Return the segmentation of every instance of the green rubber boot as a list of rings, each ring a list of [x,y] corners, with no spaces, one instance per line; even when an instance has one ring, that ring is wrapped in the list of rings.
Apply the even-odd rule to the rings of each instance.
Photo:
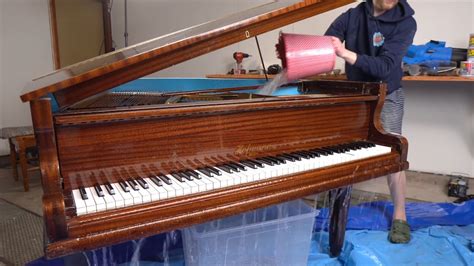
[[[398,244],[404,244],[409,242],[411,238],[410,231],[410,227],[408,223],[405,221],[396,219],[392,221],[391,229],[388,236],[388,240],[393,243]]]

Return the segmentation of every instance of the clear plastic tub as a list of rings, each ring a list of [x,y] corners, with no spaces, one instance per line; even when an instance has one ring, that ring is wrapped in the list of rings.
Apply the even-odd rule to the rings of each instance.
[[[248,266],[253,265],[260,266],[267,265],[271,266],[280,265],[307,265],[313,226],[314,221],[318,211],[300,200],[296,200],[221,219],[183,229],[183,240],[186,266],[193,266],[198,265],[202,266],[223,265]]]

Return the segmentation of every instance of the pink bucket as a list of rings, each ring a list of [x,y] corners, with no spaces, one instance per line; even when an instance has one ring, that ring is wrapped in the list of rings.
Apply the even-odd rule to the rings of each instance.
[[[280,33],[279,43],[276,46],[279,56],[282,61],[283,68],[287,70],[287,77],[289,81],[324,73],[330,72],[334,69],[336,56],[331,37],[325,36],[304,35],[298,34],[290,34]]]

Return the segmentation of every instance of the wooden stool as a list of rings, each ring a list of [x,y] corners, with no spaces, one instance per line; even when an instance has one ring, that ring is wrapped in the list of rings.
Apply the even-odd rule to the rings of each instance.
[[[33,128],[30,126],[26,126],[22,127],[8,127],[0,129],[0,139],[8,139],[10,147],[10,155],[14,179],[18,182],[17,158],[18,156],[20,164],[23,178],[24,188],[25,192],[29,190],[29,181],[28,172],[40,168],[38,167],[28,167],[28,162],[26,154],[28,148],[37,146],[35,140],[33,133]]]
[[[29,191],[29,180],[28,171],[32,171],[40,168],[36,166],[32,167],[28,167],[28,162],[26,153],[28,148],[34,148],[36,145],[36,143],[34,135],[27,135],[23,136],[17,136],[9,139],[10,149],[10,155],[14,178],[18,182],[17,158],[18,155],[23,181],[24,190],[25,192]]]

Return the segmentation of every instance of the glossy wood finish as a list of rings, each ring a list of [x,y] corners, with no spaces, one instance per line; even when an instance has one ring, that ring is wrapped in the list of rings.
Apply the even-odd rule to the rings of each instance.
[[[39,151],[40,166],[41,172],[43,191],[43,216],[45,223],[47,236],[50,241],[55,241],[61,239],[66,238],[68,234],[67,231],[66,218],[62,185],[62,181],[60,177],[55,134],[52,115],[51,104],[49,99],[40,99],[29,102],[32,115],[32,120],[35,133],[35,137]]]
[[[228,25],[217,23],[220,21],[210,22],[208,31],[191,36],[187,36],[183,39],[173,40],[168,43],[159,38],[71,66],[38,79],[31,83],[27,89],[28,93],[21,95],[22,101],[29,101],[43,96],[49,93],[55,93],[60,107],[66,107],[86,98],[116,86],[212,51],[246,39],[295,22],[353,2],[353,0],[319,0],[317,1],[302,1],[286,7],[283,2],[276,2],[259,7],[262,13],[245,19],[241,21],[236,21],[237,16],[230,20]],[[257,9],[253,9],[251,14],[255,13]],[[268,10],[274,6],[276,10]],[[199,27],[207,27],[206,24]]]
[[[89,124],[56,127],[61,173],[66,178],[64,183],[65,189],[78,187],[77,178],[81,179],[83,185],[90,186],[96,181],[88,179],[88,171],[100,169],[110,172],[117,167],[131,167],[139,169],[141,164],[154,164],[162,174],[180,170],[188,165],[187,161],[197,161],[196,166],[203,166],[208,158],[215,158],[219,161],[229,161],[229,158],[241,159],[285,152],[289,152],[358,140],[367,139],[370,119],[370,110],[367,104],[358,102],[349,104],[318,106],[316,100],[313,106],[295,107],[289,100],[288,107],[284,106],[270,110],[261,110],[248,104],[247,110],[228,113],[202,113],[197,110],[188,114],[181,111],[180,116],[171,114],[167,117],[147,118],[130,121],[95,124]],[[110,182],[121,178],[109,172]],[[176,162],[182,162],[182,166],[167,166]],[[152,173],[142,173],[147,176]]]

